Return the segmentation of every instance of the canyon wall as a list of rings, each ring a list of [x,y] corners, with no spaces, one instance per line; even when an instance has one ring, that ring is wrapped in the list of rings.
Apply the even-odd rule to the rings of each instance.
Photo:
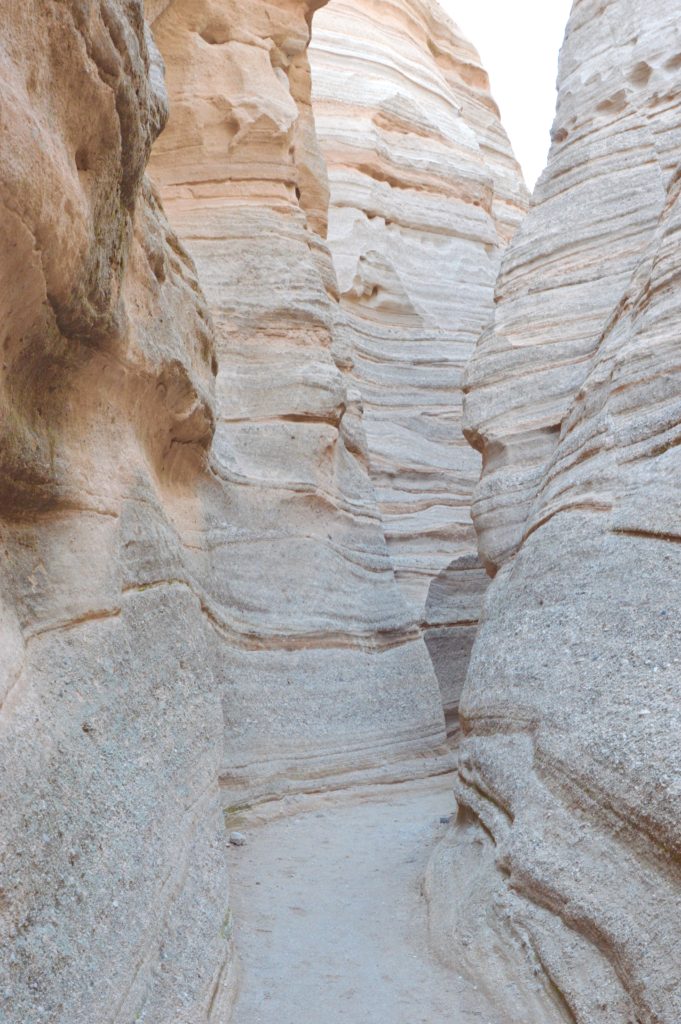
[[[0,794],[0,1018],[10,1024],[204,1023],[226,1018],[234,982],[221,804],[442,768],[444,731],[440,691],[423,638],[425,632],[449,712],[454,710],[482,584],[465,510],[477,458],[457,444],[462,363],[488,308],[499,250],[512,235],[524,203],[522,186],[476,55],[432,6],[411,0],[356,8],[339,0],[317,36],[318,115],[331,173],[330,239],[340,284],[325,240],[329,187],[315,133],[307,49],[315,0],[148,0],[145,8],[167,63],[174,114],[153,155],[153,175],[200,272],[167,222],[144,167],[168,114],[162,67],[139,0],[48,0],[32,5],[0,1],[0,305],[3,313],[0,388]],[[492,318],[466,374],[465,433],[484,460],[473,512],[490,586],[463,696],[458,820],[429,869],[432,940],[508,1024],[679,1024],[681,981],[675,962],[680,916],[679,635],[674,616],[681,567],[677,468],[681,415],[675,339],[681,313],[680,24],[669,0],[575,0],[563,53],[552,152],[529,215],[504,257]]]
[[[222,738],[213,672],[212,634],[198,596],[184,581],[185,554],[204,525],[200,490],[214,427],[214,351],[209,311],[200,293],[193,264],[165,220],[143,168],[168,111],[158,60],[138,0],[47,1],[37,4],[0,3],[0,286],[2,370],[0,377],[0,794],[0,1018],[8,1024],[86,1024],[136,1020],[191,1023],[224,1016],[230,993],[230,956],[223,824],[217,784]]]
[[[431,868],[430,896],[449,894],[451,913],[434,910],[434,934],[442,949],[481,983],[483,950],[497,949],[493,962],[503,972],[512,945],[544,992],[555,1019],[590,1024],[676,1024],[681,1017],[681,981],[676,950],[681,933],[681,774],[678,754],[681,638],[674,614],[680,593],[679,450],[681,419],[678,338],[681,308],[679,232],[681,228],[681,32],[676,5],[657,0],[575,0],[560,61],[558,105],[549,160],[527,218],[502,262],[493,323],[481,340],[467,375],[465,428],[483,457],[484,471],[473,509],[483,558],[496,576],[488,594],[461,706],[464,735],[459,771],[459,822]],[[509,1021],[554,1019],[519,1009]]]
[[[313,3],[174,0],[154,22],[154,35],[166,61],[171,110],[169,125],[154,152],[152,169],[171,221],[193,255],[213,313],[218,343],[217,427],[211,462],[212,488],[202,563],[195,571],[212,621],[223,641],[217,682],[223,704],[226,752],[222,775],[227,805],[285,789],[333,785],[336,780],[406,772],[406,760],[439,755],[445,732],[438,686],[418,624],[397,587],[369,474],[359,392],[346,379],[338,349],[343,323],[334,271],[325,241],[329,187],[315,135],[307,52]]]
[[[143,169],[168,113],[161,60],[137,0],[45,1],[36,13],[12,4],[0,8],[3,142],[0,146],[3,342],[0,526],[5,556],[2,569],[0,750],[2,779],[0,1008],[7,1022],[175,1021],[187,1024],[225,1016],[233,981],[223,824],[217,782],[221,773],[227,804],[280,791],[439,769],[443,761],[444,720],[437,681],[417,622],[396,583],[368,468],[359,392],[347,378],[343,346],[345,323],[325,234],[329,190],[313,127],[306,49],[314,4],[148,2],[145,8],[167,58],[175,109],[170,129],[157,146],[153,167],[176,224],[198,258],[217,329],[199,286],[195,265],[168,224]]]
[[[362,399],[370,471],[398,584],[424,633],[438,675],[449,724],[453,726],[487,577],[478,560],[470,508],[472,491],[479,476],[479,457],[467,446],[461,428],[462,370],[481,331],[492,315],[494,287],[502,249],[514,232],[527,206],[526,191],[477,54],[437,5],[425,0],[391,0],[387,3],[333,0],[315,16],[310,52],[316,127],[329,172],[330,202],[328,238],[339,283],[343,319],[335,341],[342,365]]]

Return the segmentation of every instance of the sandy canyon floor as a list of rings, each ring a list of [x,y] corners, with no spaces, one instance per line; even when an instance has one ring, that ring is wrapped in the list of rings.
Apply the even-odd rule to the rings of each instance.
[[[230,851],[235,937],[240,960],[237,998],[232,1017],[233,1024],[455,1024],[498,1024],[475,1001],[475,992],[464,995],[461,978],[429,953],[427,911],[422,885],[429,857],[448,826],[439,821],[454,811],[451,781],[447,776],[415,782],[279,803],[267,819],[260,809],[234,820],[248,842]]]

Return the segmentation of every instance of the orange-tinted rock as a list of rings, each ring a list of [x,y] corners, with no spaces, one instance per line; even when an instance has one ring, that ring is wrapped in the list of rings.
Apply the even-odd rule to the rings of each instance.
[[[229,994],[229,939],[221,930],[228,907],[217,778],[221,740],[209,642],[212,635],[196,595],[179,583],[187,540],[204,522],[197,491],[214,428],[214,353],[210,317],[192,263],[165,220],[143,168],[166,115],[166,97],[139,3],[129,0],[0,5],[0,293],[2,365],[0,380],[0,819],[0,1018],[8,1024],[89,1024],[100,1019],[205,1022],[210,1002],[224,1010]],[[153,562],[156,586],[148,586],[147,567]]]

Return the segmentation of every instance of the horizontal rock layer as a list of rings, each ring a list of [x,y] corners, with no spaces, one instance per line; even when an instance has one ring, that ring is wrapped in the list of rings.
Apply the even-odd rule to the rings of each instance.
[[[466,377],[465,428],[472,443],[483,453],[484,473],[472,507],[484,560],[494,570],[517,548],[532,517],[532,505],[560,438],[560,427],[587,376],[602,335],[654,233],[678,155],[679,129],[674,16],[666,2],[655,4],[648,18],[636,3],[618,4],[581,1],[575,4],[560,64],[560,86],[549,166],[538,182],[531,212],[506,255],[497,284],[495,317],[477,348]]]
[[[558,107],[548,167],[540,181],[532,209],[505,258],[498,285],[495,322],[483,339],[469,370],[466,418],[470,436],[483,452],[484,472],[474,511],[486,562],[500,569],[488,596],[462,703],[465,739],[459,769],[460,822],[452,838],[454,853],[467,850],[474,834],[485,865],[485,885],[449,932],[454,958],[464,937],[468,948],[477,948],[505,917],[546,979],[558,1018],[585,1024],[673,1023],[681,1019],[681,983],[676,954],[681,906],[681,778],[678,745],[680,637],[673,616],[679,589],[678,442],[681,418],[676,348],[681,317],[679,163],[681,157],[680,32],[674,4],[578,0],[573,8],[560,66]]]
[[[425,630],[449,715],[455,716],[486,577],[472,565],[477,546],[470,516],[471,493],[479,475],[479,462],[466,444],[461,428],[461,372],[485,323],[492,315],[493,290],[502,249],[517,226],[526,206],[526,192],[477,54],[437,5],[425,0],[392,0],[388,3],[333,0],[315,17],[311,50],[315,119],[330,183],[329,242],[339,282],[344,320],[335,337],[338,355],[363,402],[370,470],[398,583],[414,614]]]
[[[313,4],[177,0],[154,22],[154,33],[167,65],[172,115],[153,157],[153,172],[173,224],[195,257],[216,325],[219,357],[218,417],[204,535],[196,537],[194,578],[201,581],[201,598],[223,642],[219,680],[225,727],[224,784],[229,802],[291,786],[309,788],[347,772],[383,770],[384,763],[437,750],[444,736],[439,690],[418,626],[397,587],[368,470],[359,396],[348,386],[335,352],[342,323],[335,275],[325,242],[328,195],[325,167],[315,138],[307,50]]]

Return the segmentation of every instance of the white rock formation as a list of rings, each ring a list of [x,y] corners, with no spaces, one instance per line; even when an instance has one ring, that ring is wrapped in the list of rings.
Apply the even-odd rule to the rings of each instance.
[[[336,279],[324,241],[328,196],[325,169],[314,134],[307,50],[312,3],[245,3],[234,0],[175,0],[154,23],[154,34],[166,61],[172,114],[154,155],[153,172],[172,222],[193,254],[216,321],[219,361],[218,416],[205,535],[199,544],[195,577],[202,581],[202,599],[223,642],[219,678],[225,725],[224,783],[229,804],[241,797],[234,792],[246,786],[250,798],[284,788],[312,788],[347,773],[405,771],[395,762],[438,751],[445,734],[439,691],[422,636],[397,586],[368,472],[360,405],[334,358],[339,317]]]
[[[426,0],[333,0],[315,16],[311,49],[315,119],[330,181],[329,239],[346,318],[336,339],[338,355],[363,400],[370,469],[398,582],[426,636],[441,685],[448,718],[454,720],[487,576],[476,561],[476,541],[470,515],[471,494],[479,475],[479,460],[466,444],[461,428],[462,369],[492,312],[493,290],[503,246],[514,232],[526,207],[526,191],[476,52],[436,4]]]
[[[676,953],[681,932],[681,762],[678,749],[681,636],[675,622],[681,572],[678,441],[681,436],[681,384],[677,359],[680,300],[681,32],[676,3],[579,0],[574,4],[560,65],[558,106],[550,158],[527,219],[505,257],[498,285],[494,323],[481,341],[468,373],[467,431],[483,454],[484,471],[474,510],[485,561],[499,572],[489,592],[461,706],[464,737],[459,773],[460,822],[431,871],[431,891],[439,896],[437,939],[474,979],[480,979],[483,952],[494,948],[492,975],[502,960],[525,961],[545,982],[545,1006],[535,1013],[517,1001],[508,1021],[567,1020],[583,1024],[676,1024],[681,1018],[681,980]],[[453,917],[441,914],[447,862],[451,878],[472,878],[465,901],[451,884]],[[495,991],[500,1002],[524,983],[517,973]]]
[[[0,330],[0,804],[0,1019],[8,1024],[205,1024],[226,1018],[233,988],[231,929],[218,773],[234,800],[399,776],[410,757],[432,769],[445,737],[440,695],[420,630],[429,626],[441,681],[452,635],[458,636],[480,582],[464,517],[457,517],[473,468],[450,468],[461,361],[481,318],[471,297],[488,295],[497,248],[509,237],[523,199],[476,57],[432,7],[410,0],[380,5],[390,51],[378,40],[378,4],[338,5],[346,43],[332,30],[319,54],[330,92],[320,100],[334,186],[332,238],[341,277],[343,307],[324,235],[328,187],[314,132],[306,51],[315,0],[150,0],[146,8],[168,62],[175,114],[153,162],[173,217],[197,257],[216,321],[218,348],[193,263],[168,225],[143,168],[167,114],[161,67],[138,0],[47,0],[38,4],[0,3]],[[679,488],[681,267],[681,26],[671,0],[576,0],[563,53],[554,146],[531,213],[504,260],[493,319],[467,375],[466,430],[485,462],[475,510],[484,561],[497,576],[489,591],[462,705],[459,819],[428,872],[432,939],[505,1024],[679,1024],[681,999],[677,952],[681,914],[681,771],[678,751],[681,569]],[[456,260],[462,286],[448,293],[434,251]],[[342,115],[338,131],[325,122],[335,104]],[[416,417],[412,387],[428,414]]]

